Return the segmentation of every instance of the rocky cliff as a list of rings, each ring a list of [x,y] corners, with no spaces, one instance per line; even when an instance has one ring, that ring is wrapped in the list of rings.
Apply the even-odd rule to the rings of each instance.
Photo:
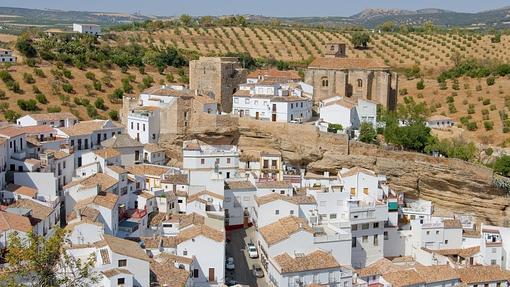
[[[361,166],[387,175],[391,187],[398,192],[404,192],[408,195],[434,201],[436,209],[472,214],[485,223],[507,225],[510,217],[510,199],[508,195],[492,187],[492,171],[485,167],[453,159],[437,158],[415,153],[385,150],[376,146],[352,142],[348,144],[345,136],[320,133],[311,125],[292,125],[241,119],[236,123],[229,123],[229,126],[202,128],[182,137],[168,137],[164,145],[173,151],[174,164],[179,162],[179,147],[183,139],[194,138],[221,140],[238,144],[241,151],[272,149],[281,151],[285,160],[295,165],[305,167],[311,172],[320,173],[326,171],[333,172],[343,167]]]

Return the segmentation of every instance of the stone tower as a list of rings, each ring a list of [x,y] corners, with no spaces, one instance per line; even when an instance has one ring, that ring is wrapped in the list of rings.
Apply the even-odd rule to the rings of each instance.
[[[346,44],[344,43],[327,43],[326,45],[325,43],[324,56],[327,58],[341,58],[346,57]]]
[[[200,57],[199,60],[191,61],[189,66],[190,88],[192,90],[198,91],[203,94],[208,94],[214,99],[219,106],[219,110],[223,112],[231,112],[232,108],[232,95],[237,91],[239,84],[246,82],[246,72],[239,62],[237,58],[229,57]]]

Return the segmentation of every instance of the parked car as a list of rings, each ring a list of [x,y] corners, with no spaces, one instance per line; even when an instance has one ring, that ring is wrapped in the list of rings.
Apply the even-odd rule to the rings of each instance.
[[[235,269],[234,258],[232,257],[228,257],[226,261],[225,268],[228,270],[233,270]]]
[[[255,277],[260,278],[264,277],[264,273],[260,265],[256,263],[252,265],[253,269],[252,267],[253,274]]]
[[[248,243],[247,246],[248,254],[250,258],[257,258],[258,256],[258,251],[256,247],[253,243]]]

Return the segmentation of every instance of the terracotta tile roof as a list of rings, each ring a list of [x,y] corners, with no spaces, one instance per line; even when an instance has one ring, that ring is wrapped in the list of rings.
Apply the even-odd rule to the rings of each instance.
[[[178,244],[186,241],[201,235],[210,239],[219,242],[223,242],[225,239],[225,233],[218,230],[210,227],[206,225],[199,225],[197,226],[193,226],[180,231],[177,237]]]
[[[213,197],[220,200],[224,200],[224,196],[206,190],[189,196],[187,201],[188,203],[201,199],[202,196],[206,196]]]
[[[118,174],[128,173],[128,171],[123,167],[115,165],[108,165],[107,168]]]
[[[73,126],[68,128],[59,128],[63,133],[69,136],[79,136],[88,135],[98,130],[102,130],[107,121],[105,120],[90,120],[92,121],[88,121],[80,122]],[[115,129],[120,128],[117,126],[115,126]],[[114,129],[112,128],[107,128],[110,129]]]
[[[141,94],[146,94],[150,95],[163,96],[184,97],[193,97],[194,95],[193,91],[189,90],[186,89],[182,90],[173,89],[169,87],[167,88],[163,88],[160,86],[156,85],[156,86],[150,88],[143,91]]]
[[[392,287],[402,287],[414,285],[424,284],[426,282],[418,272],[414,270],[410,269],[411,270],[402,270],[394,272],[385,273],[383,276],[384,280],[391,284]]]
[[[60,113],[47,113],[37,114],[33,114],[27,115],[37,121],[58,121],[68,119],[77,119],[78,118],[71,113],[67,112],[62,112]]]
[[[256,182],[255,185],[258,188],[285,188],[283,189],[289,188],[293,188],[292,184],[290,182],[286,181],[269,181],[267,182]]]
[[[456,271],[462,282],[468,284],[488,283],[508,280],[508,274],[502,270],[499,266],[472,266],[474,267],[460,268],[456,270]]]
[[[25,134],[25,132],[19,127],[15,127],[11,126],[9,127],[1,128],[0,131],[0,136],[3,136],[9,138],[16,137]]]
[[[252,95],[250,90],[240,90],[236,91],[233,95],[235,97],[251,97]]]
[[[53,211],[53,209],[49,207],[30,199],[19,199],[14,202],[14,203],[9,206],[11,207],[20,208],[24,208],[32,210],[32,217],[37,218],[35,219],[43,220],[47,218]]]
[[[247,78],[258,78],[259,76],[263,78],[274,78],[281,79],[296,80],[300,80],[301,78],[298,72],[294,70],[286,70],[288,71],[273,69],[257,69],[257,70],[250,72],[247,76]]]
[[[75,180],[63,187],[66,189],[70,188],[77,185],[80,185],[84,187],[92,187],[98,185],[100,186],[102,191],[108,190],[108,189],[112,187],[118,183],[118,180],[110,176],[103,173],[97,173],[93,175],[88,177]]]
[[[143,147],[144,151],[146,151],[152,153],[157,152],[161,152],[165,151],[165,149],[161,147],[157,144],[145,144]]]
[[[155,176],[159,177],[161,176],[170,170],[170,168],[168,167],[152,165],[142,164],[140,165],[135,165],[127,168],[127,169],[131,174],[138,175]]]
[[[112,193],[108,192],[101,192],[95,197],[94,198],[93,203],[106,208],[113,209],[115,206],[117,202],[119,197],[116,195]]]
[[[159,283],[159,286],[175,287],[179,287],[186,286],[186,284],[190,278],[191,274],[189,271],[182,269],[177,268],[172,264],[170,258],[160,263],[155,260],[150,260],[150,268],[151,272],[154,276],[157,283]]]
[[[156,195],[146,192],[141,192],[137,194],[139,195],[137,196],[140,196],[147,199],[154,198],[155,196]]]
[[[231,189],[229,190],[236,189],[245,189],[256,190],[256,188],[251,182],[246,180],[241,180],[243,181],[231,181],[225,182],[225,189]]]
[[[112,268],[114,269],[110,269],[102,271],[101,272],[102,274],[108,278],[123,274],[126,275],[132,275],[132,274],[129,270],[122,268]]]
[[[75,208],[76,210],[73,210],[67,217],[67,221],[71,221],[77,218],[77,213],[76,215],[77,210],[79,211],[81,216],[82,220],[89,220],[93,222],[95,222],[98,217],[101,214],[98,210],[91,206],[87,205],[79,208]]]
[[[426,120],[429,121],[451,121],[452,119],[448,117],[440,115],[434,115],[430,117]]]
[[[278,193],[272,193],[263,196],[257,197],[255,197],[255,200],[258,206],[261,206],[266,204],[272,202],[279,200],[285,201],[295,205],[306,204],[315,204],[316,202],[315,198],[311,196],[290,196],[282,195]]]
[[[340,175],[343,177],[349,177],[355,175],[359,173],[362,173],[373,176],[377,175],[372,171],[364,168],[358,167],[356,166],[344,172],[340,172]]]
[[[389,272],[397,270],[391,261],[385,258],[381,258],[383,259],[378,260],[375,262],[364,268],[356,270],[356,273],[361,277],[367,277],[371,276],[380,275],[384,273],[385,272]]]
[[[150,220],[149,225],[153,226],[157,226],[163,222],[174,222],[178,223],[180,228],[183,228],[192,225],[203,225],[205,222],[205,217],[200,215],[196,213],[184,214],[176,214],[168,215],[168,220],[166,213],[160,212],[153,216]]]
[[[379,60],[371,59],[342,58],[316,58],[309,66],[308,68],[315,69],[313,68],[320,69],[389,69],[389,67]]]
[[[103,235],[103,240],[96,243],[96,247],[100,247],[109,246],[113,253],[114,252],[123,255],[135,258],[146,261],[149,261],[149,257],[147,255],[140,247],[137,243],[132,241],[123,239],[106,234]]]
[[[339,268],[340,264],[336,260],[333,255],[327,252],[321,250],[317,250],[306,255],[302,256],[291,257],[288,253],[284,253],[280,255],[274,257],[273,260],[277,265],[280,273],[294,273],[301,272],[324,269],[330,269]]]
[[[291,96],[275,96],[271,98],[271,102],[295,102],[304,101],[308,101],[309,99],[305,97]]]
[[[186,257],[168,253],[161,253],[159,256],[159,258],[161,258],[165,260],[166,262],[170,262],[181,263],[189,265],[193,263],[193,259],[191,258]]]
[[[136,140],[131,138],[129,135],[125,134],[118,134],[113,137],[101,142],[101,146],[111,148],[119,148],[138,147],[142,147],[143,145],[139,142]]]
[[[268,245],[270,246],[284,240],[289,238],[292,235],[300,231],[305,231],[313,234],[312,228],[308,225],[304,219],[293,216],[289,216],[280,219],[277,221],[268,225],[259,228],[259,232],[262,236]]]
[[[48,149],[44,152],[47,153],[53,153],[54,158],[58,160],[69,156],[72,155],[68,153],[63,151],[58,150],[54,150]]]
[[[480,246],[477,246],[468,248],[452,249],[447,249],[433,250],[429,250],[427,251],[445,256],[459,256],[465,258],[471,257],[475,255],[480,252]]]
[[[345,98],[342,98],[337,100],[324,103],[323,106],[339,105],[350,109],[354,108],[357,104],[356,103]]]
[[[444,219],[443,222],[444,228],[447,229],[462,229],[462,224],[460,220],[456,219]]]
[[[172,184],[183,185],[187,185],[189,184],[188,179],[188,175],[184,174],[174,174],[172,175],[166,175],[164,179],[164,180],[160,181],[163,183]]]
[[[415,269],[423,279],[425,283],[434,283],[453,280],[457,280],[460,278],[453,268],[447,265],[438,265],[434,266],[419,266],[415,268]]]
[[[103,159],[108,159],[112,158],[121,156],[120,152],[115,149],[111,148],[106,148],[104,149],[94,150],[93,153],[100,157],[105,158]]]
[[[12,213],[0,211],[0,232],[4,232],[10,230],[21,232],[27,232],[25,233],[32,232],[33,228],[29,218],[27,217]]]
[[[34,199],[38,192],[37,189],[32,188],[30,187],[13,184],[8,184],[6,188],[8,191],[27,196]]]
[[[53,133],[55,136],[56,132],[55,128],[52,127],[47,125],[34,125],[36,126],[32,126],[20,127],[20,130],[25,133],[31,135],[35,134],[39,134],[44,133],[44,134],[49,133]]]

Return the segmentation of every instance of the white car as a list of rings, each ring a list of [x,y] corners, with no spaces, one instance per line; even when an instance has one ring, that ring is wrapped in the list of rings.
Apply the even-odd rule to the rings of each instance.
[[[247,249],[249,257],[252,258],[257,258],[258,256],[258,251],[256,247],[253,243],[248,243],[247,245]]]
[[[234,258],[232,257],[228,257],[226,261],[225,268],[228,270],[233,270],[235,269]]]

